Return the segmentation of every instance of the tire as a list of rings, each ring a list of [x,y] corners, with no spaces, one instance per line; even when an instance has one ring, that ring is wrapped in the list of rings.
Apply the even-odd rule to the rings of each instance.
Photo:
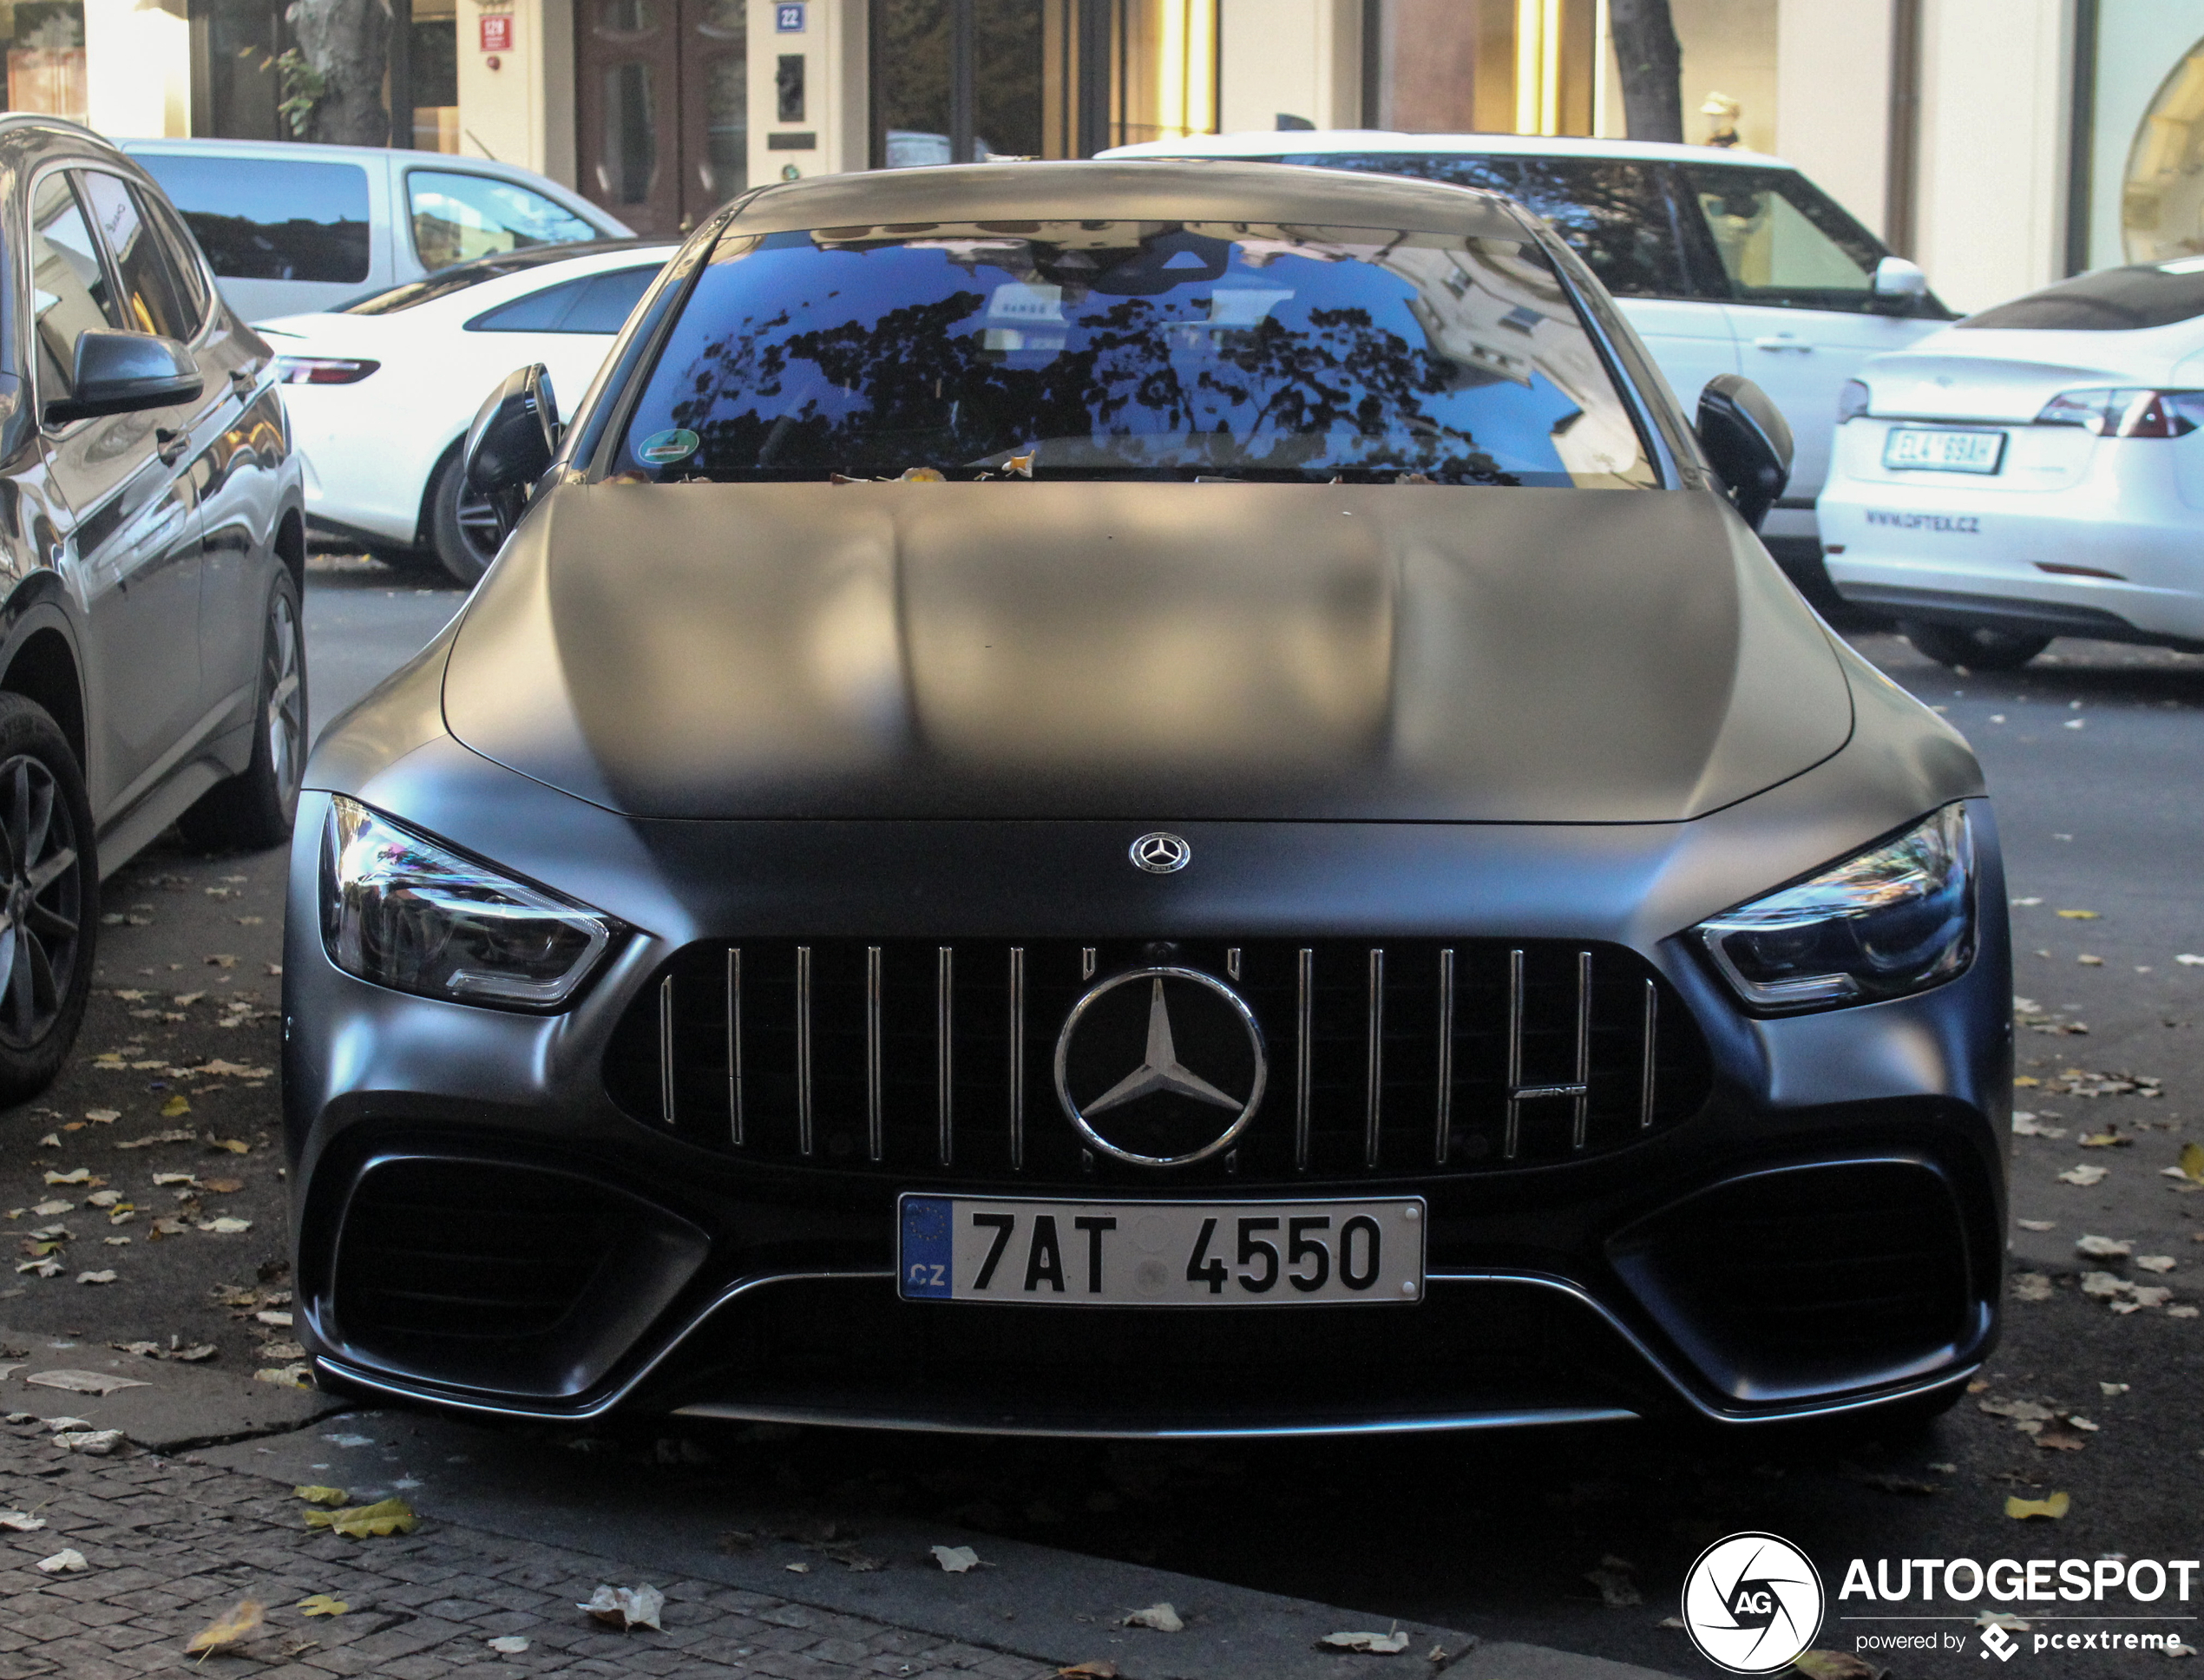
[[[2026,634],[1980,625],[1961,627],[1908,620],[1899,623],[1899,633],[1920,653],[1949,666],[1979,671],[2011,671],[2025,665],[2048,646],[2052,637]]]
[[[45,1088],[59,1072],[80,1029],[88,1003],[98,926],[98,880],[92,820],[80,765],[60,729],[44,709],[19,695],[0,692],[0,917],[7,924],[0,932],[0,1104],[19,1103]]]
[[[430,533],[436,556],[451,579],[469,587],[479,580],[495,556],[500,545],[495,516],[488,500],[466,489],[462,457],[456,449],[441,464],[430,489]]]
[[[255,691],[253,755],[246,770],[211,789],[180,818],[179,829],[191,845],[213,851],[266,850],[286,843],[295,819],[306,750],[307,692],[305,651],[297,586],[287,571],[282,571],[272,587],[265,620],[260,677]]]

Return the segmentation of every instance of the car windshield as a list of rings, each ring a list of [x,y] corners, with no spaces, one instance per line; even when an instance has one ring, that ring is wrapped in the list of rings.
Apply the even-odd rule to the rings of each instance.
[[[633,410],[616,469],[656,480],[791,481],[828,476],[1204,478],[1648,488],[1656,482],[1631,412],[1560,280],[1534,243],[1453,234],[1241,223],[1040,221],[845,228],[725,238],[699,276]]]
[[[2187,257],[2158,263],[2115,267],[2079,276],[1967,318],[1956,325],[1962,329],[2004,328],[2075,331],[2138,330],[2171,325],[2204,314],[2204,258]]]

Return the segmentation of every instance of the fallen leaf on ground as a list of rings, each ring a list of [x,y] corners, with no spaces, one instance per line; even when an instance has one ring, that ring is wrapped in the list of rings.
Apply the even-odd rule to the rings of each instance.
[[[2108,1175],[2108,1170],[2100,1166],[2084,1165],[2073,1167],[2056,1175],[2058,1179],[2068,1184],[2086,1187],[2094,1185],[2102,1181]]]
[[[59,1132],[49,1132],[38,1139],[38,1147],[44,1148],[60,1149],[62,1145]]]
[[[343,1507],[347,1502],[349,1495],[345,1489],[319,1485],[301,1485],[294,1487],[294,1497],[314,1506],[334,1507]]]
[[[2176,1263],[2171,1256],[2144,1256],[2135,1257],[2134,1263],[2138,1270],[2160,1274],[2169,1272],[2176,1268]]]
[[[523,1637],[514,1635],[494,1637],[486,1642],[488,1648],[501,1654],[515,1655],[522,1653],[529,1649],[529,1641]]]
[[[1118,1671],[1114,1663],[1105,1660],[1084,1662],[1059,1668],[1056,1672],[1057,1680],[1118,1680]]]
[[[2126,1258],[2133,1253],[2133,1244],[2130,1240],[2114,1239],[2096,1235],[2085,1235],[2078,1239],[2075,1246],[2077,1252],[2092,1258]]]
[[[93,1182],[93,1176],[88,1168],[81,1166],[65,1172],[45,1171],[43,1181],[49,1185],[69,1185],[88,1184]]]
[[[310,1510],[306,1514],[306,1526],[311,1529],[326,1528],[344,1538],[359,1539],[412,1532],[417,1523],[417,1516],[403,1499],[392,1498],[371,1505],[334,1511]]]
[[[204,1192],[220,1195],[234,1193],[243,1188],[243,1181],[234,1178],[210,1178],[202,1181],[200,1187]]]
[[[307,1616],[320,1616],[335,1617],[347,1614],[350,1605],[325,1593],[315,1593],[300,1601],[296,1607]]]
[[[2102,1132],[2086,1134],[2077,1141],[2082,1147],[2098,1148],[2131,1146],[2135,1140],[2115,1131],[2107,1131]]]
[[[1889,1672],[1850,1654],[1812,1649],[1794,1658],[1793,1669],[1810,1680],[1881,1680]]]
[[[1978,1409],[1988,1415],[2021,1421],[2048,1421],[2056,1415],[2051,1408],[2037,1402],[2023,1400],[1985,1399],[1978,1402]]]
[[[2063,1139],[2067,1135],[2065,1127],[2043,1125],[2034,1113],[2017,1111],[2012,1119],[2011,1129],[2016,1135],[2038,1137],[2052,1139]]]
[[[2056,1228],[2056,1222],[2045,1220],[2037,1220],[2022,1218],[2015,1222],[2023,1229],[2037,1232],[2048,1231]]]
[[[208,1149],[242,1155],[249,1152],[249,1145],[241,1140],[234,1139],[220,1139],[209,1136],[202,1140]]]
[[[2042,1302],[2051,1298],[2053,1292],[2052,1281],[2048,1275],[2032,1272],[2021,1272],[2014,1275],[2011,1280],[2011,1291],[2015,1300],[2025,1303]]]
[[[665,1597],[659,1588],[647,1585],[632,1588],[599,1585],[589,1601],[578,1605],[601,1624],[626,1631],[642,1626],[663,1632],[660,1618]]]
[[[167,1187],[180,1185],[193,1188],[198,1187],[195,1175],[188,1172],[154,1173],[152,1177],[153,1185],[156,1187]]]
[[[109,1124],[121,1118],[120,1111],[108,1108],[95,1108],[85,1111],[84,1117],[86,1120],[98,1124]]]
[[[115,1375],[74,1369],[56,1369],[30,1375],[23,1380],[29,1384],[65,1392],[88,1394],[101,1396],[126,1388],[149,1385],[141,1381]]]
[[[2088,954],[2082,954],[2076,957],[2077,962],[2084,966],[2104,967],[2104,959],[2097,955]]]
[[[2083,1435],[2057,1422],[2045,1425],[2033,1438],[2038,1449],[2072,1452],[2083,1451],[2086,1444]]]
[[[250,1079],[266,1079],[272,1076],[272,1068],[232,1062],[221,1058],[215,1058],[187,1071],[198,1075]]]
[[[251,1229],[252,1221],[230,1216],[222,1216],[211,1220],[199,1222],[196,1228],[203,1232],[230,1235],[239,1234]]]
[[[1130,1613],[1123,1618],[1121,1625],[1142,1627],[1171,1634],[1183,1631],[1184,1624],[1171,1604],[1164,1602]]]
[[[194,1636],[185,1647],[186,1654],[213,1654],[243,1643],[260,1631],[265,1622],[264,1606],[256,1600],[246,1598]]]
[[[303,1389],[313,1387],[310,1368],[302,1362],[260,1368],[254,1371],[254,1380],[280,1387]]]
[[[966,1572],[978,1565],[981,1561],[975,1551],[971,1547],[936,1545],[931,1546],[929,1550],[945,1572]]]
[[[1409,1641],[1408,1635],[1397,1630],[1383,1634],[1368,1631],[1341,1631],[1322,1636],[1317,1643],[1322,1646],[1377,1654],[1395,1654],[1406,1649]]]
[[[0,1513],[0,1528],[19,1532],[35,1532],[46,1526],[46,1520],[26,1512],[9,1511]]]
[[[2204,1183],[2204,1145],[2193,1140],[2184,1144],[2179,1158],[2178,1170],[2185,1177],[2194,1182]]]
[[[265,1325],[288,1328],[293,1324],[293,1316],[290,1311],[279,1309],[265,1309],[255,1312],[253,1316],[257,1322]]]
[[[166,1144],[190,1141],[197,1135],[189,1129],[175,1129],[145,1135],[134,1139],[117,1141],[113,1146],[118,1150],[132,1150]]]
[[[57,1432],[52,1438],[68,1451],[99,1457],[110,1456],[121,1443],[122,1433],[118,1429],[100,1430],[86,1428]]]
[[[2099,913],[2090,910],[2078,909],[2056,909],[2054,914],[2062,919],[2076,920],[2091,920],[2099,919]]]
[[[82,1553],[73,1548],[66,1548],[61,1552],[39,1562],[36,1566],[43,1573],[83,1572],[89,1566],[87,1560]]]
[[[162,1105],[159,1112],[162,1118],[176,1118],[189,1112],[192,1107],[187,1099],[180,1093],[170,1096]]]
[[[2017,1519],[2062,1519],[2070,1509],[2070,1497],[2066,1492],[2054,1492],[2043,1500],[2030,1500],[2008,1495],[2004,1508],[2007,1518]]]
[[[80,1271],[75,1281],[81,1285],[102,1285],[111,1284],[117,1281],[117,1273],[111,1270]]]

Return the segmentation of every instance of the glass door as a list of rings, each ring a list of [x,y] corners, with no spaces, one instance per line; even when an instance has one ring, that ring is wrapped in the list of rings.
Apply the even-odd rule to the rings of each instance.
[[[581,191],[644,235],[678,234],[745,187],[747,176],[747,39],[745,0],[585,0],[579,11],[577,109]]]

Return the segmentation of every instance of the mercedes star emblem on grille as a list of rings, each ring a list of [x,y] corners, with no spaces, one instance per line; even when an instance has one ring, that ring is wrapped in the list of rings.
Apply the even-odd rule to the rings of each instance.
[[[1162,874],[1175,872],[1184,868],[1191,859],[1191,845],[1183,837],[1168,832],[1156,831],[1142,836],[1133,843],[1130,850],[1130,857],[1136,866],[1146,872]]]
[[[1171,965],[1127,969],[1092,986],[1068,1012],[1056,1045],[1055,1077],[1059,1100],[1075,1128],[1092,1146],[1117,1158],[1140,1165],[1171,1166],[1201,1161],[1230,1146],[1259,1106],[1267,1078],[1267,1057],[1259,1026],[1247,1003],[1225,982],[1197,970]]]

